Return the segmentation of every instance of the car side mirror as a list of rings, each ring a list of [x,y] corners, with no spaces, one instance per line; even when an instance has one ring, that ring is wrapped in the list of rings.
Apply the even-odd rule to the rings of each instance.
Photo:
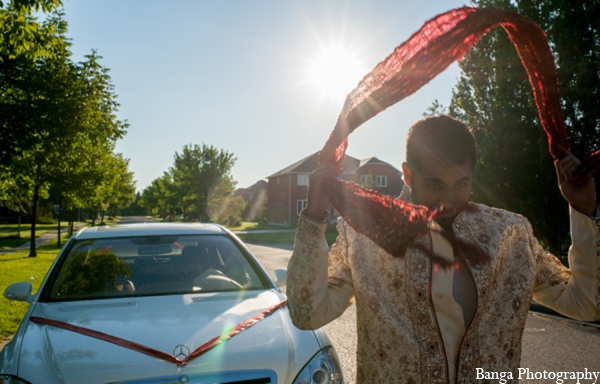
[[[5,297],[10,300],[20,301],[24,301],[30,303],[33,301],[33,295],[31,294],[32,288],[32,284],[27,281],[25,282],[21,282],[15,283],[7,287],[4,293]]]
[[[286,284],[287,274],[287,269],[285,268],[279,268],[275,270],[276,283],[279,285],[283,285]]]

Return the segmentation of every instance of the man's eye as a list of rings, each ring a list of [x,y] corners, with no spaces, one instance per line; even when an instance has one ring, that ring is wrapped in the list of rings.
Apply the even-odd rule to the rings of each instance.
[[[428,185],[427,183],[427,188],[435,191],[439,191],[442,188],[440,184],[434,183],[429,183]]]

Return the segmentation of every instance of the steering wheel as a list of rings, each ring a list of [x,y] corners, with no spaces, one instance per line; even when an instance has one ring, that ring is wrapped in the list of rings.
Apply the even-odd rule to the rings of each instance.
[[[128,279],[122,277],[118,277],[117,280],[116,290],[117,290],[122,294],[131,294],[135,292],[135,287],[132,281]]]
[[[229,278],[225,276],[217,275],[209,275],[204,278],[198,282],[199,287],[204,291],[234,290],[241,290],[244,288],[234,280]]]

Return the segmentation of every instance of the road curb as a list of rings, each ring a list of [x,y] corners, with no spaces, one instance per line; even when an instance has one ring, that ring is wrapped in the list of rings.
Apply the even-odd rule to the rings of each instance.
[[[600,322],[589,322],[576,320],[565,316],[559,313],[536,302],[532,301],[530,305],[530,311],[539,314],[557,319],[593,327],[600,329]]]

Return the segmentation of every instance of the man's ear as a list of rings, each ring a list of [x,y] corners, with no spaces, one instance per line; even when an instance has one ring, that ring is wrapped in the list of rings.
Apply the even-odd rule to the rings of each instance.
[[[412,173],[409,166],[406,162],[403,162],[402,165],[403,176],[405,184],[409,187],[411,187],[412,175]]]

